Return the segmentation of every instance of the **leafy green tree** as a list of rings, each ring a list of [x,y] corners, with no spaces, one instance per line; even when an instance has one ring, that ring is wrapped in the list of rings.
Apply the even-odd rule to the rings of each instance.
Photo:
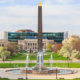
[[[8,51],[6,47],[0,47],[0,55],[3,61],[10,56],[10,51]]]
[[[52,51],[53,51],[53,44],[51,43],[47,45],[47,50]]]

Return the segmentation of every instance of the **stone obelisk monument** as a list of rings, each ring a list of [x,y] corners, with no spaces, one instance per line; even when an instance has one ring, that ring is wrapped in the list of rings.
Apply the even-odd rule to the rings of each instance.
[[[42,36],[43,38],[42,33],[42,6],[41,2],[39,2],[38,11],[38,49],[37,60],[37,64],[35,68],[33,69],[35,70],[39,70],[41,73],[43,70],[47,70],[47,69],[43,64],[43,45]]]
[[[37,65],[42,66],[43,64],[43,49],[42,36],[42,6],[41,2],[39,2],[38,11],[38,50],[37,61]]]

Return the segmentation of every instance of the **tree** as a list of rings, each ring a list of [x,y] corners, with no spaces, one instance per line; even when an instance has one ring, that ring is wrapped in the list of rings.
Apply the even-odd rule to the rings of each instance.
[[[8,51],[6,47],[0,47],[0,55],[3,61],[10,56],[10,51]]]
[[[56,53],[61,49],[62,45],[63,44],[56,44],[54,50],[55,54]]]
[[[59,54],[65,57],[67,57],[68,61],[68,67],[69,65],[69,60],[72,60],[73,58],[77,58],[77,56],[80,57],[80,41],[79,43],[80,39],[78,36],[72,36],[70,37],[69,38],[64,40],[62,43],[63,46],[62,47],[58,52]]]
[[[68,47],[65,48],[64,45],[58,53],[63,56],[67,58],[68,64],[68,68],[69,66],[69,61],[71,60],[72,62],[72,59],[76,57],[79,53],[80,52],[75,49],[76,50],[72,50]]]
[[[79,51],[80,51],[80,38],[74,42],[73,45],[73,49],[75,49]]]
[[[7,45],[8,51],[12,52],[11,53],[11,56],[20,51],[21,49],[21,48],[17,43],[11,42]]]
[[[47,45],[47,50],[52,51],[53,51],[53,44],[51,43]]]

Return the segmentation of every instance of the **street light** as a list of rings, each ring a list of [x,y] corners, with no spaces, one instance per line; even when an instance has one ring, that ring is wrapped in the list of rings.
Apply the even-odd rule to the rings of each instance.
[[[27,67],[26,69],[26,80],[27,80]]]
[[[69,57],[67,57],[68,67],[69,69]]]
[[[58,79],[58,73],[57,75],[58,69],[56,65],[56,79]]]
[[[31,55],[32,51],[32,47],[30,47],[30,51],[29,51]]]
[[[11,66],[11,59],[9,59],[10,61],[10,68]]]

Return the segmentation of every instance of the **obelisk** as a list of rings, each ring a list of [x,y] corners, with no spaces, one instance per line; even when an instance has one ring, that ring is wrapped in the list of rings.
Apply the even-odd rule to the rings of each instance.
[[[38,11],[38,49],[37,60],[37,64],[35,68],[34,66],[34,70],[36,70],[40,72],[42,72],[44,70],[48,70],[43,64],[43,44],[42,37],[43,39],[42,32],[42,6],[41,2],[39,2]]]
[[[43,64],[43,49],[42,36],[42,6],[41,2],[39,2],[38,11],[38,50],[37,61],[37,65],[42,66]]]

